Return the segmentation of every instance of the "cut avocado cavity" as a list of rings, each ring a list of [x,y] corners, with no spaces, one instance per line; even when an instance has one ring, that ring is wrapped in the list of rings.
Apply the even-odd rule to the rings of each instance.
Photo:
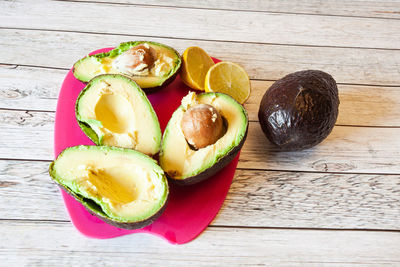
[[[83,82],[88,82],[97,75],[104,74],[122,74],[127,76],[134,80],[146,92],[152,92],[163,87],[172,82],[179,70],[181,65],[181,59],[179,53],[171,47],[158,43],[146,41],[135,41],[131,42],[121,43],[118,47],[108,52],[92,55],[81,59],[74,64],[73,73],[76,78]]]
[[[114,74],[108,74],[104,75],[100,75],[91,80],[82,91],[79,96],[76,103],[76,118],[81,128],[85,133],[95,144],[121,147],[134,149],[149,155],[153,155],[159,152],[161,140],[161,131],[157,116],[146,95],[134,81],[122,75]]]
[[[164,211],[168,196],[168,185],[162,169],[153,159],[137,151],[122,148],[98,146],[78,146],[65,149],[50,166],[49,172],[53,180],[67,192],[84,205],[90,212],[106,222],[120,228],[131,229],[141,228],[153,222]]]
[[[229,163],[237,154],[244,143],[247,134],[248,124],[248,119],[247,114],[242,105],[237,102],[231,97],[225,94],[219,93],[205,93],[197,95],[192,92],[182,99],[182,104],[173,114],[164,132],[159,161],[161,166],[164,170],[169,178],[179,184],[194,184],[210,177]],[[224,128],[214,135],[219,139],[210,141],[208,145],[195,149],[185,135],[182,129],[181,124],[186,112],[192,108],[204,104],[209,105],[216,109],[224,121]],[[199,135],[196,139],[200,139]]]

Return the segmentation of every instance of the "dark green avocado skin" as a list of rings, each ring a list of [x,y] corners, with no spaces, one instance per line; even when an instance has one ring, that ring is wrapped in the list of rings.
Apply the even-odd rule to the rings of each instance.
[[[324,140],[331,132],[337,119],[339,102],[338,91],[336,83],[332,76],[322,71],[316,70],[306,70],[292,73],[275,82],[266,92],[261,101],[258,116],[261,127],[267,138],[281,149],[286,151],[306,149],[315,146]]]
[[[84,206],[89,213],[94,216],[100,219],[106,223],[109,224],[118,228],[130,230],[140,229],[151,224],[161,216],[161,215],[164,211],[166,207],[168,202],[168,197],[162,208],[156,213],[150,217],[144,220],[135,222],[120,222],[112,219],[106,216],[104,213],[96,212],[91,208],[88,205],[81,197],[77,195],[66,187],[60,184],[57,184],[60,188],[73,197],[79,202],[84,205]]]
[[[102,210],[95,202],[85,198],[73,191],[69,188],[60,183],[57,179],[54,178],[54,166],[55,162],[53,161],[49,167],[49,173],[52,180],[59,188],[71,196],[81,204],[82,204],[85,209],[92,215],[98,218],[108,224],[122,229],[133,230],[142,228],[151,224],[160,217],[165,210],[169,200],[169,192],[164,204],[156,213],[149,217],[145,219],[140,221],[130,222],[124,222],[112,219],[105,214]],[[110,149],[120,149],[122,148],[110,147]],[[59,156],[65,152],[61,152]]]

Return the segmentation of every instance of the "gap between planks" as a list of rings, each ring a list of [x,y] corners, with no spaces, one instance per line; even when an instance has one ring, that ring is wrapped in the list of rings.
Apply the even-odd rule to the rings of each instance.
[[[252,171],[277,172],[294,173],[305,173],[316,174],[320,173],[321,174],[329,174],[340,175],[344,174],[353,175],[373,175],[396,176],[400,175],[400,171],[399,173],[379,173],[372,172],[374,173],[362,172],[351,172],[329,171],[321,171],[315,170],[317,171],[303,170],[294,170],[288,169],[288,170],[265,168],[254,168],[242,167],[238,166],[235,170]],[[53,162],[53,160],[45,159],[39,159],[19,158],[0,158],[0,161],[9,161],[30,162],[45,162],[49,163]]]
[[[116,33],[93,31],[80,31],[74,30],[56,29],[34,28],[8,27],[1,27],[0,25],[0,30],[12,30],[41,31],[66,33],[89,34],[99,35],[120,36],[126,36],[142,38],[159,38],[173,40],[197,41],[212,42],[223,43],[246,44],[262,45],[281,46],[293,47],[326,48],[340,48],[351,49],[372,50],[395,51],[399,51],[400,48],[371,47],[353,46],[327,45],[300,44],[281,43],[277,42],[271,43],[267,42],[247,41],[226,40],[222,39],[206,39],[198,38],[176,37],[172,36],[150,35],[144,35],[142,34],[136,35],[120,33]]]
[[[307,231],[336,231],[347,232],[345,231],[352,232],[387,232],[400,233],[400,230],[392,229],[379,229],[367,228],[363,229],[361,228],[328,228],[314,227],[316,228],[308,227],[279,227],[257,226],[250,226],[238,225],[234,226],[232,225],[227,225],[209,224],[206,228],[215,228],[238,229],[251,229],[274,230],[291,230],[296,231],[300,230]],[[68,220],[60,220],[38,219],[6,219],[0,218],[0,222],[4,222],[27,223],[39,223],[37,224],[43,223],[66,224],[71,224],[72,222]]]
[[[340,98],[342,103],[339,106],[339,117],[336,126],[394,128],[400,127],[396,114],[400,112],[398,109],[389,107],[396,107],[395,103],[400,102],[400,87],[374,86],[354,86],[342,85],[338,83]],[[5,76],[2,78],[3,84],[0,88],[0,99],[5,100],[0,106],[0,110],[16,112],[42,112],[55,113],[58,96],[57,92],[65,73],[59,71],[53,72],[58,75],[50,80],[50,85],[43,80],[38,80],[38,84],[35,85],[36,89],[32,89],[32,82],[28,80],[35,74],[36,76],[43,68],[25,67],[9,69],[0,67],[0,72]],[[256,81],[252,80],[252,93],[249,99],[244,106],[247,110],[249,114],[249,121],[254,122],[258,121],[257,115],[259,107],[259,103],[265,90],[272,84],[272,81]],[[25,81],[15,82],[8,81],[7,78],[14,80],[24,75]],[[51,72],[45,75],[52,75],[51,71],[55,71],[50,68],[45,68]],[[383,118],[381,114],[386,114],[387,117]],[[371,121],[375,117],[379,120]],[[378,116],[377,111],[382,113]],[[382,93],[377,93],[380,89]],[[353,114],[358,111],[358,115]],[[31,105],[31,102],[36,104]],[[390,103],[394,105],[387,105]]]
[[[0,68],[4,66],[5,66],[10,69],[16,69],[20,67],[35,68],[41,69],[56,70],[63,70],[68,71],[71,69],[67,68],[66,68],[50,66],[32,65],[28,64],[10,63],[0,62]],[[400,87],[400,84],[391,84],[387,85],[383,84],[373,84],[367,83],[363,84],[361,83],[349,83],[337,82],[337,85],[361,86],[376,87],[394,87],[392,88]],[[250,81],[270,82],[274,82],[278,80],[276,79],[267,79],[251,78]],[[35,111],[37,110],[32,110]]]
[[[49,113],[56,113],[56,111],[54,110],[45,110],[31,109],[27,109],[9,108],[1,108],[0,106],[0,110],[3,111],[30,112]],[[335,124],[335,126],[348,127],[352,127],[371,128],[386,128],[393,129],[400,128],[400,126],[382,126],[364,125],[358,125],[340,124]],[[249,118],[249,122],[258,122],[258,120],[250,119]],[[1,161],[1,157],[0,159]]]
[[[114,33],[116,28],[112,25],[119,25],[124,18],[131,22],[117,32],[129,34],[136,31],[138,35],[147,35],[150,31],[152,36],[166,36],[184,38],[196,38],[200,35],[204,39],[233,41],[243,41],[264,42],[307,45],[348,46],[354,47],[385,48],[399,49],[396,32],[399,20],[392,20],[388,23],[380,19],[370,18],[337,18],[326,16],[317,16],[257,13],[241,12],[241,24],[228,34],[224,25],[233,25],[238,21],[234,12],[214,10],[197,10],[193,9],[187,12],[174,8],[165,8],[133,6],[115,6],[104,4],[98,4],[67,2],[36,1],[34,5],[28,3],[0,4],[5,11],[0,17],[3,22],[3,27],[14,27],[58,29],[97,32],[107,32]],[[96,13],[109,17],[107,21],[101,20],[97,23],[93,24],[91,19],[95,19],[99,17]],[[171,29],[179,26],[181,30],[175,33],[164,29]],[[84,11],[85,7],[92,10],[90,17]],[[82,20],[80,24],[75,23],[75,17]],[[248,24],[254,31],[247,31]],[[47,15],[43,17],[43,12],[48,9]],[[20,18],[16,21],[12,19],[16,17]],[[313,28],[312,33],[307,29]],[[115,17],[115,13],[122,15]],[[211,26],[214,30],[210,31]]]
[[[214,42],[202,41],[169,40],[157,37],[154,41],[168,44],[181,52],[189,46],[197,45],[208,51],[210,55],[214,55],[223,60],[232,61],[242,65],[248,72],[251,79],[268,80],[279,79],[289,73],[308,68],[320,69],[332,74],[339,83],[358,84],[364,84],[395,85],[400,84],[397,69],[398,63],[395,59],[400,51],[367,50],[344,48],[326,48],[292,47],[245,44],[226,43],[226,47],[216,46]],[[33,50],[39,53],[48,47],[48,42],[60,44],[55,47],[49,48],[48,53],[58,53],[60,48],[55,48],[61,46],[64,52],[70,55],[69,57],[62,57],[56,60],[40,54],[33,58],[28,56],[21,57],[7,53],[0,53],[5,63],[11,64],[48,66],[70,69],[74,62],[93,49],[95,43],[97,47],[111,47],[123,41],[131,41],[133,37],[125,36],[119,36],[72,33],[54,33],[45,31],[3,30],[3,35],[10,42],[1,45],[3,51],[7,51],[11,47],[18,47],[28,39],[38,40],[28,49],[22,49],[20,54],[30,54]],[[242,51],[246,51],[246,58],[241,55]],[[338,59],[337,54],[343,55]],[[147,39],[138,37],[137,39]],[[80,46],[76,47],[77,42]]]
[[[337,14],[333,14],[323,13],[319,14],[315,13],[297,12],[279,11],[264,10],[248,9],[242,9],[226,8],[216,7],[212,8],[208,7],[192,6],[180,6],[174,5],[152,4],[143,4],[140,2],[135,3],[123,2],[96,1],[84,0],[53,0],[51,1],[58,2],[86,3],[91,4],[103,4],[114,5],[131,6],[150,7],[169,8],[186,9],[218,11],[241,12],[263,13],[272,14],[279,14],[298,15],[321,16],[329,16],[336,17],[363,18],[370,19],[370,18],[395,20],[399,20],[399,18],[387,17],[368,16],[364,16]],[[384,13],[383,11],[380,13]]]

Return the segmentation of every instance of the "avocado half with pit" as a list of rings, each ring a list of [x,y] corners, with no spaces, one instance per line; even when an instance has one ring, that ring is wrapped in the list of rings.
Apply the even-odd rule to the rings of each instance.
[[[150,224],[161,215],[166,205],[169,193],[167,180],[161,167],[151,158],[146,155],[134,150],[113,147],[95,146],[77,146],[65,149],[50,166],[49,173],[53,180],[63,189],[81,203],[91,213],[107,223],[123,229],[138,229]]]
[[[173,114],[164,132],[159,159],[160,166],[163,168],[168,178],[172,179],[176,184],[187,185],[197,183],[210,177],[231,162],[240,150],[243,145],[247,135],[248,125],[248,117],[246,112],[242,105],[226,94],[218,93],[204,93],[197,95],[191,92],[182,99],[182,104]],[[222,120],[222,129],[221,124],[218,120]]]
[[[160,150],[161,138],[161,130],[157,116],[153,108],[146,95],[136,83],[126,76],[115,74],[107,74],[97,76],[91,80],[81,92],[76,103],[76,118],[79,125],[86,135],[97,145],[106,145],[134,149],[139,151],[148,155],[154,155]]]
[[[73,71],[74,76],[79,80],[86,83],[96,76],[102,74],[122,74],[131,78],[148,94],[164,87],[173,81],[179,71],[181,64],[181,59],[179,53],[174,49],[166,45],[154,42],[146,41],[133,41],[122,43],[114,49],[108,52],[95,54],[81,59],[74,64]]]

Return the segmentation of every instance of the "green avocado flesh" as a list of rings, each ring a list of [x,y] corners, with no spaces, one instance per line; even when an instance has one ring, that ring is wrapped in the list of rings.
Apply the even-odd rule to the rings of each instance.
[[[141,89],[134,81],[122,75],[114,74],[106,74],[97,76],[89,82],[79,95],[76,104],[76,118],[81,128],[85,133],[95,144],[113,146],[134,149],[151,156],[159,152],[161,140],[161,130],[157,116],[145,93]]]
[[[77,146],[65,149],[50,166],[49,172],[53,180],[79,201],[91,212],[101,218],[116,222],[133,224],[147,220],[160,212],[166,203],[168,196],[168,185],[162,169],[153,159],[137,151],[113,147],[95,146]]]
[[[161,166],[169,177],[176,180],[180,180],[191,179],[195,180],[197,176],[202,175],[202,180],[208,177],[207,172],[211,169],[215,170],[224,167],[221,163],[225,157],[235,150],[237,152],[243,144],[246,137],[248,125],[248,118],[245,109],[231,97],[225,94],[219,93],[205,93],[197,95],[193,91],[182,99],[182,104],[173,114],[168,124],[164,133],[159,160]],[[208,104],[214,107],[222,117],[226,125],[226,133],[214,143],[205,147],[195,150],[191,148],[187,142],[180,126],[183,115],[189,108],[199,104]]]
[[[88,82],[97,75],[104,74],[123,74],[128,76],[134,80],[143,89],[148,89],[162,86],[175,77],[181,65],[181,59],[179,53],[169,46],[153,42],[143,41],[135,41],[131,42],[122,43],[116,48],[108,52],[96,54],[81,59],[74,64],[73,73],[77,79],[83,82]],[[154,65],[150,66],[148,72],[141,74],[133,74],[116,68],[115,61],[125,52],[139,45],[145,45],[151,48],[154,53]]]

